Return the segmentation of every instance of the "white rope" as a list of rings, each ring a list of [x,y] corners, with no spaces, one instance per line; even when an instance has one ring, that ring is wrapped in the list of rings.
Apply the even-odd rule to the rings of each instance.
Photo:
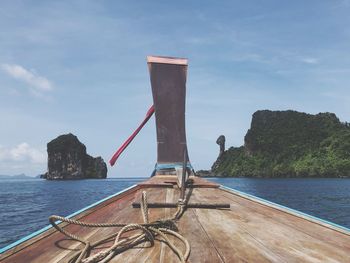
[[[182,263],[186,262],[190,253],[190,243],[181,235],[173,230],[177,230],[175,223],[182,215],[185,209],[186,204],[186,200],[179,200],[178,204],[178,208],[172,218],[160,220],[149,223],[147,195],[145,191],[143,191],[141,201],[141,210],[144,223],[140,224],[130,223],[132,224],[104,223],[88,223],[54,215],[49,218],[50,223],[60,232],[65,235],[86,245],[68,261],[70,262],[79,263],[105,263],[112,259],[113,257],[130,248],[144,242],[149,242],[153,247],[156,236],[160,237],[162,241],[168,245],[178,257]],[[85,227],[122,227],[119,231],[92,244],[88,241],[65,230],[55,223],[58,220],[71,224],[78,225]],[[113,245],[107,249],[99,252],[91,256],[87,256],[93,248],[103,243],[108,242],[111,238],[115,238]],[[185,247],[185,252],[181,252],[168,237],[169,234],[175,237],[183,243]],[[122,235],[132,231],[138,231],[139,233],[133,235],[122,239]]]

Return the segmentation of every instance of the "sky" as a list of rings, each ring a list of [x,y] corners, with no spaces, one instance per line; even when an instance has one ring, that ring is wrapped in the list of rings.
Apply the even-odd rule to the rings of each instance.
[[[290,109],[315,114],[321,112],[333,112],[343,121],[350,121],[350,1],[341,0],[325,1],[136,1],[29,1],[1,1],[0,18],[0,174],[25,174],[33,176],[46,172],[47,166],[46,143],[62,134],[73,133],[86,145],[89,154],[103,157],[106,163],[115,151],[140,123],[152,103],[151,89],[146,61],[147,54],[189,58],[186,110],[186,123],[189,157],[195,169],[209,169],[219,153],[219,149],[215,142],[219,135],[225,134],[227,146],[241,146],[244,142],[244,136],[250,125],[252,113],[261,109],[279,110]],[[108,166],[108,177],[142,177],[151,175],[156,159],[156,135],[154,116],[123,154],[114,167]]]

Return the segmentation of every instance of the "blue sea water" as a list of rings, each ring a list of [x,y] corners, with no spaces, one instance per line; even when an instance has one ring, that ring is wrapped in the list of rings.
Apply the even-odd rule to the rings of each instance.
[[[48,181],[39,179],[21,180],[0,180],[0,248],[5,246],[49,224],[48,217],[53,214],[66,216],[80,209],[139,182],[145,178],[121,178],[119,179],[93,180],[63,181]],[[210,180],[221,184],[268,200],[303,212],[338,224],[350,228],[350,179],[259,179],[237,178],[211,178]]]

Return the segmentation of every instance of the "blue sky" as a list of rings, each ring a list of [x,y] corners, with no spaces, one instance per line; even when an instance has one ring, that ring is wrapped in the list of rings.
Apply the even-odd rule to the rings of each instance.
[[[310,113],[333,112],[343,121],[349,121],[350,107],[350,1],[107,1],[11,1],[1,1],[0,13],[0,174],[16,174],[24,172],[29,175],[36,175],[46,171],[46,143],[60,134],[72,132],[86,145],[89,153],[94,156],[101,155],[107,162],[116,149],[139,124],[152,102],[148,71],[145,57],[150,54],[185,57],[189,58],[189,67],[187,87],[187,136],[190,158],[196,170],[209,168],[217,156],[219,150],[214,140],[223,133],[229,146],[240,146],[251,121],[251,115],[258,109],[284,110],[291,109]],[[113,168],[109,167],[109,177],[149,176],[156,160],[156,142],[155,125],[153,117]]]

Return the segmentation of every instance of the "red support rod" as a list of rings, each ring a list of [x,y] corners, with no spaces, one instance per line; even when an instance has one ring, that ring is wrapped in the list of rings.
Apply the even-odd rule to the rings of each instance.
[[[145,118],[139,126],[132,134],[122,145],[115,153],[109,162],[111,166],[113,166],[121,154],[133,140],[139,132],[151,117],[153,114],[155,110],[154,109],[154,105],[152,105],[147,112]]]

